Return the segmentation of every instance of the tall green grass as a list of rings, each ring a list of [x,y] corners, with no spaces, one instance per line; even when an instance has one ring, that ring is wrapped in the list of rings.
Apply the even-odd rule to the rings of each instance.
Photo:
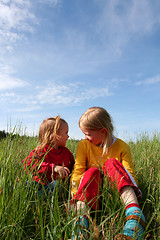
[[[31,182],[31,175],[25,173],[22,161],[37,144],[37,137],[29,137],[17,135],[13,136],[11,135],[4,139],[0,140],[0,239],[31,239],[55,240],[57,239],[66,240],[70,239],[75,222],[77,218],[73,212],[69,211],[69,201],[70,197],[68,180],[63,185],[60,180],[56,189],[54,198],[43,201],[38,199],[35,187],[26,184],[26,181]],[[160,239],[160,182],[160,133],[155,133],[151,138],[146,134],[137,137],[137,142],[129,142],[135,164],[136,174],[140,189],[142,190],[143,196],[139,201],[147,221],[146,235],[147,239]],[[121,230],[125,220],[124,207],[120,202],[118,193],[108,186],[106,187],[107,182],[102,189],[101,200],[101,209],[97,212],[91,212],[89,231],[89,239],[107,239],[112,240]],[[67,146],[75,157],[78,141],[72,139],[67,141]]]

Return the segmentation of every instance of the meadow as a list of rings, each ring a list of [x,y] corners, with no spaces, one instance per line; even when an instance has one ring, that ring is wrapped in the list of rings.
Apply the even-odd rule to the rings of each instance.
[[[70,194],[68,180],[63,185],[60,180],[55,191],[54,198],[50,199],[48,198],[42,201],[37,198],[35,187],[28,187],[31,185],[26,185],[26,181],[31,182],[31,175],[25,173],[22,161],[37,144],[37,137],[20,136],[19,134],[11,134],[0,140],[0,239],[19,240],[42,240],[66,240],[71,239],[72,230],[77,217],[69,209],[69,204]],[[140,205],[143,210],[147,223],[144,239],[160,239],[160,133],[154,133],[151,138],[147,133],[138,136],[135,142],[127,142],[129,143],[134,161],[138,184],[144,196],[139,201]],[[118,193],[114,191],[106,182],[103,186],[101,197],[101,209],[97,212],[91,212],[88,235],[88,239],[105,239],[112,240],[121,230],[125,220],[124,207],[120,202]],[[67,145],[75,157],[78,140],[69,139]]]

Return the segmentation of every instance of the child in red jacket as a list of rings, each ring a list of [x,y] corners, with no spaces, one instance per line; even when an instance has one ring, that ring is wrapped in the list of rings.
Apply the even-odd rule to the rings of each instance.
[[[57,179],[62,178],[63,180],[67,178],[71,172],[73,168],[74,162],[74,158],[72,154],[69,149],[65,147],[68,137],[68,125],[66,121],[58,116],[54,118],[48,118],[44,120],[40,126],[39,133],[39,140],[40,144],[33,150],[31,152],[27,158],[23,160],[24,166],[28,173],[31,171],[33,175],[33,182],[38,184],[39,193],[42,194],[42,187],[44,184],[44,188],[47,194],[52,192],[54,190]]]

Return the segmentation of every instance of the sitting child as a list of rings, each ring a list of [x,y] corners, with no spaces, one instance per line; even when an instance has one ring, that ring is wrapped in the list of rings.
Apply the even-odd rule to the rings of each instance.
[[[80,141],[78,145],[74,168],[71,178],[71,192],[72,196],[71,203],[71,209],[78,211],[82,215],[77,222],[77,229],[73,234],[72,239],[76,239],[76,234],[80,240],[83,234],[83,239],[87,239],[85,228],[88,228],[88,222],[87,215],[88,211],[87,206],[88,206],[95,210],[99,210],[99,202],[100,190],[102,183],[102,175],[100,169],[102,169],[105,177],[107,177],[111,183],[116,184],[117,189],[125,205],[126,222],[122,232],[115,237],[117,240],[134,238],[139,240],[144,238],[145,218],[140,208],[137,197],[141,195],[141,192],[136,183],[136,180],[133,162],[129,147],[125,142],[120,139],[113,136],[113,127],[110,115],[108,113],[104,108],[98,107],[91,107],[80,117],[79,124],[80,128],[85,135],[85,139]],[[81,227],[82,230],[77,230]]]
[[[40,196],[43,192],[42,185],[45,190],[47,194],[52,193],[55,187],[57,179],[62,178],[63,180],[67,178],[71,172],[73,168],[74,162],[74,158],[72,154],[69,149],[65,147],[68,137],[68,125],[66,121],[58,116],[54,118],[48,118],[42,122],[40,126],[39,133],[39,140],[40,144],[33,150],[31,152],[27,158],[23,160],[24,166],[27,172],[31,171],[33,175],[33,182],[38,184],[38,192]]]

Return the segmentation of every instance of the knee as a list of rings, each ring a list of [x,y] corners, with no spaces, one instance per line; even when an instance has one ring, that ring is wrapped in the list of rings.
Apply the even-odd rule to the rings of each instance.
[[[114,158],[110,158],[112,159],[108,159],[104,164],[103,167],[103,171],[105,175],[110,175],[112,172],[112,174],[118,171],[120,170],[118,169],[120,169],[122,165],[119,161]]]
[[[90,167],[92,168],[89,168],[86,172],[92,175],[100,175],[100,170],[99,169],[95,167]]]
[[[86,178],[93,179],[97,179],[97,180],[101,178],[101,173],[99,169],[95,167],[92,167],[88,169],[85,173],[83,177]]]
[[[113,165],[117,164],[117,162],[120,162],[114,158],[110,158],[112,159],[108,159],[105,163],[106,166]]]
[[[116,165],[120,162],[114,158],[110,158],[112,159],[108,159],[105,163],[104,162],[103,169],[109,169],[113,167],[114,166],[118,166]]]

